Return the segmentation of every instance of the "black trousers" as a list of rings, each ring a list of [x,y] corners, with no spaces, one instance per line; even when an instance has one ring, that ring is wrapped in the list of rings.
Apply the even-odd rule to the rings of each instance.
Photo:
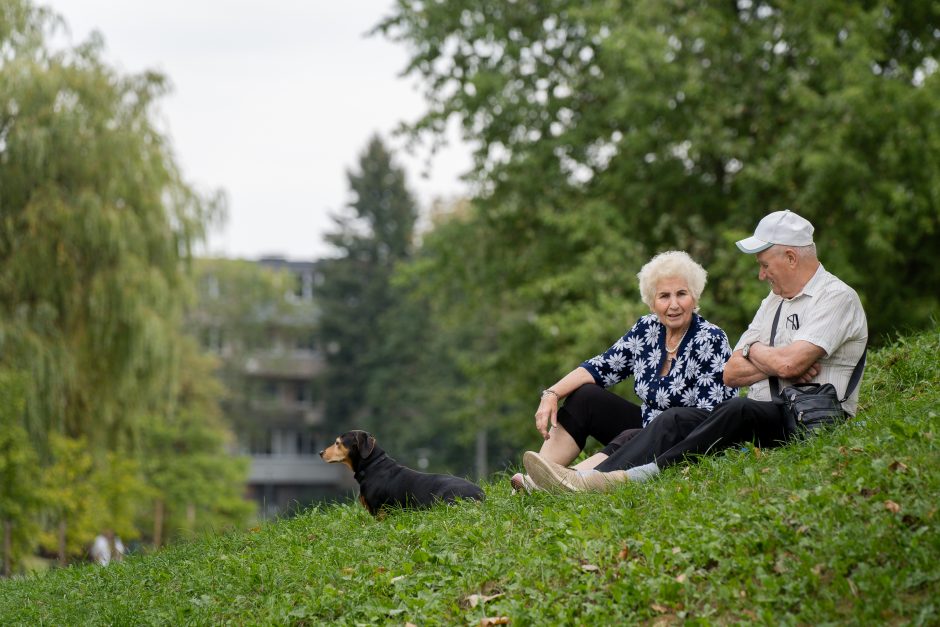
[[[679,462],[688,455],[698,455],[716,451],[745,442],[753,442],[765,449],[785,443],[790,434],[785,425],[785,420],[777,404],[736,397],[717,406],[711,411],[685,407],[666,410],[653,420],[649,425],[612,454],[596,468],[600,471],[623,470],[653,462],[661,469]]]
[[[588,436],[593,437],[608,447],[603,450],[608,455],[622,445],[636,429],[642,429],[642,414],[639,406],[595,384],[585,384],[568,396],[564,404],[558,411],[558,421],[572,437],[578,445],[580,449],[584,449]]]

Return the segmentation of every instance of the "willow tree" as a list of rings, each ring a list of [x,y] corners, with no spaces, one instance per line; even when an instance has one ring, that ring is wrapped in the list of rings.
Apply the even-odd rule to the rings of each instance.
[[[124,76],[101,61],[103,43],[97,35],[78,46],[56,51],[47,42],[61,23],[49,12],[22,0],[10,0],[0,7],[0,258],[0,360],[24,370],[29,378],[25,423],[35,441],[43,443],[50,432],[86,438],[96,450],[117,449],[130,442],[141,417],[172,411],[181,310],[187,292],[186,263],[210,216],[221,207],[220,197],[202,198],[183,181],[166,139],[153,123],[156,104],[168,87],[166,79],[155,72]]]

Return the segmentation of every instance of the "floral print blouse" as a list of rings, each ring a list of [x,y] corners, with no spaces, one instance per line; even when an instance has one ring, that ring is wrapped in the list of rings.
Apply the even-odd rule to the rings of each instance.
[[[641,317],[629,331],[604,353],[582,363],[582,367],[589,371],[598,385],[609,387],[632,375],[635,379],[634,390],[642,403],[641,408],[644,428],[665,409],[672,407],[696,407],[709,410],[734,396],[737,389],[723,385],[723,369],[732,352],[725,331],[693,312],[691,324],[681,342],[674,362],[666,376],[660,376],[665,356],[665,327],[653,313]]]

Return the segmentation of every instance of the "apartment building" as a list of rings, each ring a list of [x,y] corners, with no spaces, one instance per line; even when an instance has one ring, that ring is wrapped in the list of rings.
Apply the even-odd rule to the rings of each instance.
[[[220,259],[199,260],[199,305],[193,319],[205,346],[220,356],[220,373],[228,391],[222,406],[237,434],[237,452],[251,456],[251,464],[245,495],[257,502],[261,517],[281,515],[316,502],[352,495],[356,486],[347,468],[324,463],[317,453],[337,435],[323,433],[324,410],[316,382],[325,362],[314,338],[318,314],[313,294],[318,275],[316,262],[267,257],[255,262]]]

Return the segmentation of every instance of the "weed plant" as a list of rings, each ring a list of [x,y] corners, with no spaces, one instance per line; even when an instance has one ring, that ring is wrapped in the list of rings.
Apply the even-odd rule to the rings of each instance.
[[[649,483],[624,485],[612,494],[511,496],[505,476],[485,485],[488,501],[393,513],[379,522],[354,502],[319,507],[251,531],[207,538],[106,567],[80,566],[0,583],[0,624],[42,625],[135,624],[356,625],[360,624],[477,625],[486,617],[508,617],[513,625],[714,624],[937,624],[940,620],[940,538],[937,509],[940,492],[940,333],[933,331],[903,338],[870,356],[858,419],[808,441],[766,451],[748,445],[668,470]]]

